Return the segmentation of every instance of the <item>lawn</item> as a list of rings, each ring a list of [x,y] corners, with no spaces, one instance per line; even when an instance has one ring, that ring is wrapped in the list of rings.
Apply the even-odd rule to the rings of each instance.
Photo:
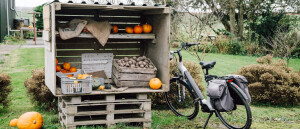
[[[44,111],[33,106],[26,94],[26,90],[24,84],[25,79],[31,77],[31,70],[37,68],[42,68],[44,65],[44,48],[28,48],[24,49],[17,49],[11,53],[8,62],[9,66],[0,70],[8,74],[12,77],[12,84],[13,90],[9,97],[12,99],[11,106],[7,109],[0,109],[0,128],[9,128],[9,121],[14,118],[16,118],[25,112],[30,111],[38,111],[43,115],[44,121],[44,128],[60,128],[60,124],[58,122],[58,114]],[[252,128],[296,128],[300,127],[300,107],[294,107],[286,108],[273,106],[251,105],[253,119]],[[152,113],[152,118],[153,122],[152,127],[155,128],[202,128],[206,119],[208,114],[200,112],[198,116],[193,120],[190,121],[182,118],[177,117],[169,110],[160,110],[154,109]],[[216,54],[209,54],[205,57],[205,61],[209,61],[213,60],[217,61],[217,64],[211,72],[212,74],[221,75],[229,74],[235,72],[243,66],[256,63],[257,57],[240,56]],[[214,115],[208,125],[208,128],[224,128],[220,121]],[[300,69],[300,59],[292,59],[290,65],[295,69]],[[197,62],[195,56],[190,56],[187,52],[183,51],[184,60],[192,60]],[[134,128],[124,124],[120,124],[115,127],[118,128]],[[87,128],[94,128],[92,127],[82,127],[82,129]]]

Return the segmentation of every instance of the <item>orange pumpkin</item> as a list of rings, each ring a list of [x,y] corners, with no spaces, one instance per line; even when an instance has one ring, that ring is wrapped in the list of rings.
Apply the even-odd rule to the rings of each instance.
[[[139,25],[136,25],[134,28],[134,33],[139,34],[141,34],[143,32],[143,28]]]
[[[63,64],[63,68],[66,70],[69,70],[71,67],[70,63],[66,62]]]
[[[72,72],[77,72],[77,69],[75,67],[71,67],[69,71]]]
[[[67,70],[62,69],[60,72],[65,73],[67,73]]]
[[[58,64],[58,60],[56,58],[56,66]]]
[[[127,33],[132,34],[134,30],[133,29],[132,27],[126,27],[125,30]]]
[[[141,27],[143,27],[143,32],[146,33],[150,33],[152,30],[152,26],[146,23],[147,24],[145,24]]]
[[[58,65],[56,65],[56,72],[57,72],[61,71],[61,67]]]
[[[37,112],[27,112],[25,113],[19,117],[17,124],[17,127],[20,129],[40,129],[42,127],[43,123],[43,119],[41,114]]]
[[[161,79],[156,78],[152,78],[149,83],[150,87],[150,88],[155,89],[159,89],[162,85],[161,81],[159,80]]]
[[[99,90],[101,90],[105,89],[105,86],[101,85],[100,87],[99,85]]]
[[[69,75],[65,75],[68,77],[73,77],[75,75],[71,74]]]
[[[18,120],[19,119],[14,119],[10,121],[10,126],[13,126],[11,127],[16,126],[17,126]]]
[[[118,27],[115,25],[113,25],[113,33],[118,33]]]

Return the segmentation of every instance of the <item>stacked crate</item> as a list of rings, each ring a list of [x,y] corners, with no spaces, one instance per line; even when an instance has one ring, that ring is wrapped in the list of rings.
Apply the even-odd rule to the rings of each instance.
[[[107,95],[91,95],[85,96],[63,97],[59,97],[59,101],[58,105],[59,109],[59,117],[61,124],[67,128],[72,128],[76,129],[76,126],[91,125],[105,125],[108,127],[112,126],[118,123],[143,123],[143,127],[147,128],[151,127],[151,100],[147,98],[147,94],[111,94]]]

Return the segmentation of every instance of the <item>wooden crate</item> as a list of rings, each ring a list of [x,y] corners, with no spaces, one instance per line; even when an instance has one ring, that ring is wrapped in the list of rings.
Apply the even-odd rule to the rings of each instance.
[[[161,6],[136,6],[102,5],[78,4],[74,4],[53,2],[53,3],[44,6],[43,12],[44,26],[44,35],[48,37],[43,37],[45,44],[45,83],[52,93],[56,96],[66,96],[56,90],[60,88],[56,84],[56,66],[55,59],[57,58],[60,66],[64,62],[68,62],[73,66],[81,70],[81,57],[82,53],[114,53],[114,59],[122,58],[125,56],[145,56],[149,58],[157,68],[157,72],[156,76],[161,80],[164,85],[164,88],[160,90],[153,90],[149,88],[129,89],[123,92],[129,93],[152,92],[165,92],[169,90],[169,52],[170,46],[169,42],[170,34],[170,16],[171,10],[169,7]],[[110,34],[107,44],[103,47],[90,33],[83,33],[74,38],[66,40],[62,40],[57,33],[57,23],[64,24],[75,18],[87,18],[99,21],[109,21],[110,23],[119,27],[119,34]],[[153,31],[149,34],[126,34],[124,28],[127,26],[133,26],[137,24],[143,24],[147,22],[153,26]],[[94,91],[90,94],[100,94],[104,92]]]
[[[112,68],[113,74],[112,79],[117,87],[149,87],[149,82],[151,79],[156,77],[156,74],[157,70],[155,66],[153,69],[137,68],[120,67],[117,62],[117,60],[114,60],[113,63],[113,70]],[[153,64],[151,61],[150,63],[153,65]]]
[[[118,123],[142,123],[143,128],[147,128],[151,127],[151,100],[147,98],[147,94],[121,94],[117,95],[113,95],[91,96],[67,97],[59,97],[58,107],[59,113],[59,118],[61,125],[67,128],[76,128],[76,126],[89,125],[103,125],[110,126],[114,125]]]

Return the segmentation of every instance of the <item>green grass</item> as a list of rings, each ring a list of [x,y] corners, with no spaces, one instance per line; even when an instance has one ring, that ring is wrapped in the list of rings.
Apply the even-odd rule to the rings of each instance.
[[[14,118],[18,118],[22,114],[29,111],[39,111],[43,116],[44,120],[44,124],[43,128],[61,128],[58,122],[58,113],[47,112],[34,107],[26,93],[26,90],[24,86],[24,82],[26,78],[30,78],[32,69],[44,67],[44,48],[27,48],[25,49],[17,49],[9,55],[7,68],[1,69],[4,72],[8,74],[12,77],[12,84],[13,90],[9,97],[13,100],[9,108],[0,110],[0,128],[9,128],[9,121]],[[273,106],[251,105],[253,120],[252,128],[258,129],[265,128],[296,128],[300,127],[300,107],[294,107],[286,108]],[[203,128],[205,121],[209,114],[200,112],[194,120],[189,120],[182,118],[176,117],[171,111],[166,108],[166,110],[160,110],[154,109],[152,112],[152,127],[157,129],[166,128]],[[243,66],[256,63],[257,57],[240,56],[216,54],[209,54],[205,57],[205,61],[217,60],[217,65],[211,71],[212,74],[221,75],[229,74],[235,72]],[[213,115],[207,127],[211,129],[218,128],[224,128],[223,124]],[[300,59],[292,59],[290,65],[295,69],[299,69],[300,65]],[[185,51],[183,53],[184,60],[190,60],[198,62],[196,57],[190,55]],[[142,126],[135,127],[124,124],[119,124],[112,128],[139,128]],[[96,128],[101,128],[103,127],[84,126],[79,129]]]

